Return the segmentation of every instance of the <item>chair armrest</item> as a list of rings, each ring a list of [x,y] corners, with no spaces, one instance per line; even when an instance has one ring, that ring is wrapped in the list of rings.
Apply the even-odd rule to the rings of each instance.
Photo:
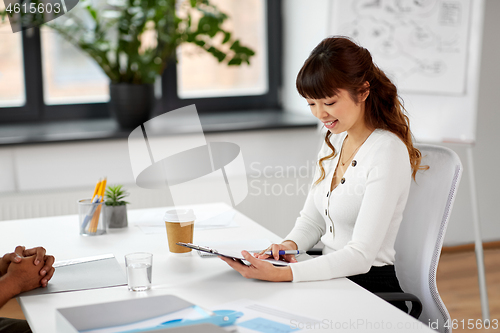
[[[382,292],[378,293],[373,293],[376,295],[385,300],[390,302],[399,301],[411,301],[412,305],[409,315],[417,319],[420,315],[422,311],[422,304],[418,297],[410,293],[392,292]]]

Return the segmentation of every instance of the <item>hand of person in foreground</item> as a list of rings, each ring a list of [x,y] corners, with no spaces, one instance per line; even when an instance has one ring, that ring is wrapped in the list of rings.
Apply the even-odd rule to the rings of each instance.
[[[26,257],[21,259],[19,263],[9,265],[7,273],[2,277],[11,282],[15,289],[13,289],[19,293],[31,290],[39,287],[42,285],[41,281],[43,278],[39,273],[44,265],[44,261],[39,261],[37,265],[33,264],[37,260],[35,255],[30,257]]]
[[[293,275],[289,266],[282,266],[278,267],[269,262],[258,259],[254,257],[246,251],[242,251],[243,256],[250,264],[248,266],[239,260],[220,256],[219,257],[235,270],[239,272],[243,277],[251,279],[256,279],[276,282],[285,281],[293,281]]]
[[[13,263],[16,264],[21,263],[22,258],[30,257],[34,256],[32,263],[34,266],[38,266],[39,263],[44,262],[44,266],[40,268],[39,273],[41,278],[41,283],[42,287],[46,287],[49,281],[52,277],[56,268],[52,267],[55,260],[54,256],[46,255],[46,250],[42,247],[38,247],[27,249],[23,246],[17,246],[14,252],[5,254],[0,260],[0,277],[6,274],[10,265]]]
[[[21,258],[19,262],[16,258],[15,263],[9,264],[6,272],[0,278],[0,308],[9,300],[20,293],[34,289],[42,285],[41,280],[45,278],[40,275],[40,272],[44,266],[44,261],[39,261],[37,265],[33,263],[37,260],[35,255],[30,257]]]
[[[292,241],[287,240],[279,244],[272,244],[271,246],[257,254],[254,256],[259,259],[266,259],[271,258],[271,255],[265,254],[265,252],[272,252],[272,258],[276,260],[282,260],[288,262],[293,263],[297,262],[295,255],[291,254],[287,255],[279,255],[279,251],[282,250],[286,251],[287,250],[297,250],[297,245]]]

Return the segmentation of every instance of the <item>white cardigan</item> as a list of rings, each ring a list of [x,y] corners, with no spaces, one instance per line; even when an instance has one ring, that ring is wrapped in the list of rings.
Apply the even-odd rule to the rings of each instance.
[[[368,138],[355,155],[343,177],[345,181],[330,192],[332,178],[346,133],[332,134],[330,140],[336,150],[336,157],[322,162],[327,176],[318,185],[312,185],[304,206],[293,229],[284,239],[294,241],[301,250],[311,249],[320,239],[325,244],[324,255],[308,261],[291,264],[294,282],[318,280],[323,280],[360,274],[368,272],[372,266],[381,266],[394,264],[395,254],[394,245],[407,199],[411,182],[411,168],[408,151],[405,144],[394,134],[377,128]],[[332,150],[324,143],[318,155],[319,158],[329,155]],[[319,178],[319,166],[317,168],[313,183]]]

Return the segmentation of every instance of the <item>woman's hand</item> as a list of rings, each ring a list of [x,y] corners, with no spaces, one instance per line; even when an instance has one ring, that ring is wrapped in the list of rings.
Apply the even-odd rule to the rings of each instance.
[[[235,270],[239,272],[243,277],[248,278],[277,282],[286,281],[293,281],[293,275],[290,267],[276,267],[271,263],[254,258],[251,254],[246,251],[242,251],[243,257],[250,263],[249,267],[239,260],[220,256],[219,257]]]
[[[276,260],[282,260],[288,262],[293,263],[297,262],[295,255],[291,254],[287,255],[279,255],[279,250],[297,250],[298,248],[295,242],[287,240],[279,244],[273,244],[268,248],[255,255],[256,258],[261,259],[266,259],[271,257],[271,255],[265,254],[265,252],[272,252],[272,257]]]

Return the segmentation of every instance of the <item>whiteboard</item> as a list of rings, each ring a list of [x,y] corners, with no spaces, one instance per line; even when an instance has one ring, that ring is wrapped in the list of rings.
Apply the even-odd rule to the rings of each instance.
[[[331,24],[327,35],[342,35],[349,36],[371,52],[374,61],[389,77],[396,84],[410,118],[412,132],[418,142],[448,142],[471,143],[475,142],[475,135],[483,18],[483,0],[355,0],[345,1],[335,0],[331,10]]]

